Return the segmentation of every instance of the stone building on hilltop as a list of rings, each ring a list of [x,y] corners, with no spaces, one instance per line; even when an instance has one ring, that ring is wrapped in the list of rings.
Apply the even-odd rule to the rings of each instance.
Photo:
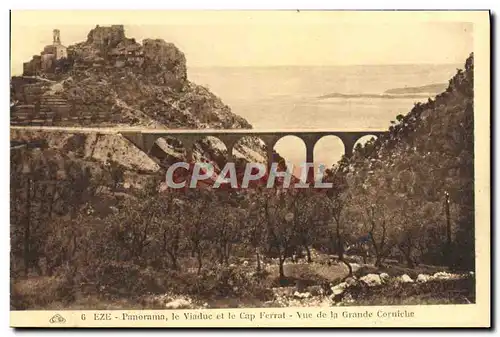
[[[54,72],[57,61],[68,58],[67,47],[61,44],[60,33],[59,29],[53,29],[53,44],[45,46],[43,51],[38,55],[33,56],[32,60],[23,64],[23,75],[28,75],[35,76],[40,74],[41,72],[48,73]]]
[[[45,46],[44,50],[41,55],[53,55],[53,58],[56,60],[67,57],[67,47],[61,44],[60,36],[60,32],[58,29],[54,29],[53,32],[53,41],[52,45],[49,45]]]

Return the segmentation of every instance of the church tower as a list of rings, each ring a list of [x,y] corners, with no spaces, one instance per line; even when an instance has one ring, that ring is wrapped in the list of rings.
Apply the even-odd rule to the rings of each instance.
[[[61,44],[60,39],[60,30],[58,29],[54,29],[53,32],[53,43],[54,45],[58,44]]]

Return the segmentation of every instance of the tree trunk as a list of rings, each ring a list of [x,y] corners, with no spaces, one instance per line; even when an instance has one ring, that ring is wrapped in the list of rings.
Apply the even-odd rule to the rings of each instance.
[[[261,265],[260,256],[258,250],[256,250],[256,254],[257,266],[257,272],[260,272],[261,270]]]
[[[304,246],[304,247],[306,251],[307,257],[307,261],[308,263],[312,263],[313,262],[311,257],[311,253],[309,248],[307,244],[305,245]]]
[[[445,250],[445,256],[447,264],[450,268],[452,265],[452,258],[451,249],[452,245],[451,232],[450,208],[449,196],[448,192],[445,192],[445,202],[446,224],[446,237],[447,237]]]
[[[410,268],[414,268],[415,266],[415,265],[411,257],[409,256],[406,257],[407,263],[407,267]]]
[[[279,276],[280,284],[282,284],[282,286],[285,279],[284,268],[284,264],[286,257],[286,248],[283,252],[279,251],[278,250],[279,256]]]
[[[408,246],[405,250],[405,247],[400,247],[400,249],[402,252],[406,261],[407,267],[410,268],[414,268],[415,266],[413,261],[411,257],[411,247],[409,244]]]
[[[202,265],[202,257],[201,252],[198,248],[196,253],[197,257],[198,265],[198,269],[197,273],[199,274],[201,273]]]
[[[414,268],[415,266],[414,262],[411,256],[412,247],[411,236],[409,236],[407,240],[407,251],[406,255],[407,263],[408,268]]]
[[[52,214],[54,205],[56,192],[55,191],[55,187],[53,192],[52,190],[52,196],[51,194],[50,202],[48,208],[48,214],[47,214],[49,221],[52,217]]]
[[[224,257],[223,250],[220,246],[218,249],[217,247],[217,252],[219,263],[220,265],[224,264]]]
[[[224,248],[224,263],[227,265],[229,265],[230,247],[230,245],[229,243],[225,243]]]
[[[339,252],[339,260],[342,262],[347,266],[348,270],[348,276],[347,274],[346,278],[351,277],[353,276],[353,272],[352,267],[344,258],[343,253],[342,251],[340,254]]]
[[[173,270],[178,270],[177,255],[170,251],[167,251],[167,252],[170,257],[171,262],[171,266]]]
[[[372,247],[373,246],[376,259],[375,266],[379,266],[376,264],[381,262],[381,251],[375,241],[373,234],[371,236]]]
[[[284,268],[284,260],[286,259],[282,259],[280,256],[279,261],[279,276],[280,280],[284,280],[285,279]]]
[[[24,263],[25,275],[28,275],[29,271],[30,263],[30,235],[31,237],[30,229],[31,231],[30,224],[31,196],[31,188],[32,182],[31,178],[28,178],[27,188],[26,211],[26,215],[24,233],[24,241],[23,239],[24,247]]]
[[[405,256],[407,263],[407,267],[409,268],[413,268],[415,267],[414,262],[411,256],[411,247],[409,244],[406,252],[405,255]]]
[[[353,273],[351,265],[344,259],[344,250],[342,237],[340,233],[340,230],[338,222],[337,223],[336,232],[337,236],[338,248],[337,247],[338,251],[339,260],[345,264],[347,266],[348,270],[348,274],[345,278],[352,277]]]

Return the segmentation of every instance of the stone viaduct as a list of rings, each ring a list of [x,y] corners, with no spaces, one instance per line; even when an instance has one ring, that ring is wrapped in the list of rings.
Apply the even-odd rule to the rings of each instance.
[[[295,136],[299,138],[304,142],[306,149],[306,161],[310,163],[314,162],[314,148],[316,143],[323,137],[332,135],[338,137],[342,142],[344,146],[344,153],[348,158],[352,155],[355,143],[361,138],[365,136],[374,136],[378,137],[387,131],[342,131],[320,130],[269,130],[247,129],[216,129],[204,129],[188,130],[176,129],[164,130],[148,129],[150,130],[128,131],[122,131],[119,133],[145,152],[149,153],[158,139],[164,137],[170,137],[179,140],[183,145],[186,152],[186,157],[188,162],[192,161],[193,157],[193,146],[196,141],[208,136],[215,137],[222,141],[225,145],[227,150],[227,161],[233,160],[233,147],[242,137],[249,136],[257,137],[265,143],[267,150],[267,161],[268,167],[272,163],[274,146],[280,139],[286,136]]]
[[[11,129],[20,129],[24,130],[78,133],[119,134],[127,139],[144,152],[149,154],[157,140],[165,137],[174,138],[181,142],[186,152],[186,158],[190,163],[193,159],[193,149],[195,142],[209,136],[217,138],[223,142],[227,150],[227,161],[233,160],[233,149],[236,143],[242,138],[248,136],[260,138],[265,143],[267,150],[267,164],[269,168],[273,161],[273,153],[275,144],[282,138],[286,136],[296,136],[304,142],[306,149],[306,160],[309,164],[314,162],[314,148],[316,143],[323,137],[332,135],[338,137],[342,142],[344,146],[344,155],[349,158],[353,152],[354,146],[359,139],[365,136],[374,136],[378,137],[388,131],[377,131],[373,130],[365,131],[344,131],[322,130],[315,129],[309,130],[291,130],[293,129],[279,130],[239,129],[151,129],[139,127],[82,127],[48,126],[11,126]]]

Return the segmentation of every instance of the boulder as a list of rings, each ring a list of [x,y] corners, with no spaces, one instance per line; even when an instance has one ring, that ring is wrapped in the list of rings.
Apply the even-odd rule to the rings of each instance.
[[[403,275],[399,277],[399,281],[401,281],[403,283],[413,283],[414,281],[411,277],[406,274],[403,274]]]
[[[191,301],[183,298],[178,298],[176,299],[171,301],[165,304],[165,308],[170,309],[191,308]]]
[[[319,296],[324,294],[324,291],[322,287],[317,285],[313,285],[315,286],[310,286],[306,288],[306,291],[310,293],[311,293],[312,296]]]
[[[114,66],[117,68],[121,68],[125,67],[126,64],[125,61],[118,60],[116,61]]]
[[[360,278],[360,281],[362,281],[370,287],[377,286],[381,285],[382,281],[380,275],[376,274],[368,274]]]
[[[434,280],[435,279],[438,279],[445,280],[453,278],[453,275],[447,272],[438,272],[433,275]]]
[[[422,283],[424,283],[430,280],[431,278],[431,276],[426,274],[419,274],[417,277],[416,281]]]
[[[348,286],[349,285],[345,282],[342,282],[332,287],[331,290],[334,296],[335,295],[339,295],[343,293]]]
[[[349,303],[347,304],[354,303],[354,300],[351,294],[347,294],[347,295],[343,297],[342,302],[345,303]]]
[[[301,293],[297,291],[295,291],[294,296],[294,297],[299,298],[307,298],[311,297],[311,293],[307,292]]]
[[[357,280],[355,276],[351,277],[348,277],[345,281],[348,286],[349,287],[357,284],[358,281]]]
[[[274,295],[276,298],[283,297],[289,297],[293,295],[295,288],[293,287],[275,287],[277,288],[272,288],[272,291]]]
[[[380,276],[380,277],[383,282],[387,282],[390,278],[389,274],[385,273],[381,273]]]

